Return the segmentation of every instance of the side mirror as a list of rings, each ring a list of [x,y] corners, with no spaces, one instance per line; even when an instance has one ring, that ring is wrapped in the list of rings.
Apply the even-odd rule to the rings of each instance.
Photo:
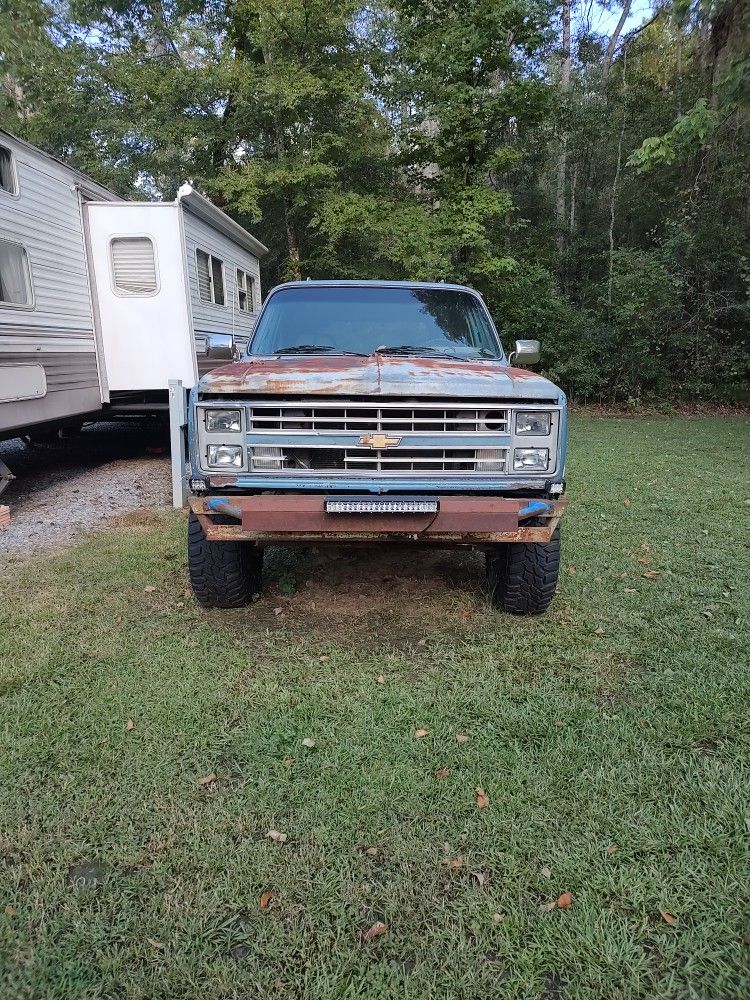
[[[511,362],[527,365],[539,362],[541,350],[539,341],[534,339],[522,339],[515,342],[515,349],[510,358]]]
[[[207,335],[205,346],[205,357],[214,360],[234,360],[236,356],[236,350],[233,334],[213,333]]]

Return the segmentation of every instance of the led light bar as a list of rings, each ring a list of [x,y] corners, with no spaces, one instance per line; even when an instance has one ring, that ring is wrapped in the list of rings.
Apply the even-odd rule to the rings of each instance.
[[[439,499],[423,498],[404,498],[384,499],[362,498],[327,497],[324,504],[326,513],[341,514],[398,514],[437,513],[439,506]]]

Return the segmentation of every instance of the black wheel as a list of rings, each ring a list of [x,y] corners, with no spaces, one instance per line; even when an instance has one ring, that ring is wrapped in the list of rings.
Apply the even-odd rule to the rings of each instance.
[[[555,530],[549,543],[509,543],[497,545],[486,554],[487,581],[493,606],[507,612],[522,615],[540,614],[547,610],[554,596],[559,574],[561,545],[560,540],[560,530],[559,525]]]
[[[196,598],[202,606],[213,608],[237,608],[247,606],[261,592],[263,552],[250,542],[208,541],[198,518],[191,512],[188,525],[188,566],[191,585]],[[226,518],[225,523],[237,523],[231,518]]]

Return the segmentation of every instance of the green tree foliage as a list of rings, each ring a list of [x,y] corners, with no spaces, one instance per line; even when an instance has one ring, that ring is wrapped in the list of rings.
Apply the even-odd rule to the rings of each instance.
[[[750,169],[750,15],[747,0],[666,0],[641,24],[630,15],[630,0],[567,6],[547,0],[339,0],[116,0],[105,7],[93,0],[5,0],[0,5],[0,124],[133,197],[170,197],[186,178],[197,184],[269,245],[265,284],[292,277],[383,277],[463,281],[482,290],[509,344],[520,335],[543,339],[545,369],[578,398],[613,401],[671,397],[731,398],[748,374],[750,219],[747,212]],[[571,10],[571,44],[563,44],[563,24]]]

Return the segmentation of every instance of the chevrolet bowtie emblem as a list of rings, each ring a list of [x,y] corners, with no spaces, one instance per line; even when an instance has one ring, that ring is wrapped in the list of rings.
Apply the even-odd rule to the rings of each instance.
[[[369,447],[373,449],[379,450],[396,447],[400,444],[402,437],[392,436],[382,433],[362,435],[358,441],[358,447]]]

